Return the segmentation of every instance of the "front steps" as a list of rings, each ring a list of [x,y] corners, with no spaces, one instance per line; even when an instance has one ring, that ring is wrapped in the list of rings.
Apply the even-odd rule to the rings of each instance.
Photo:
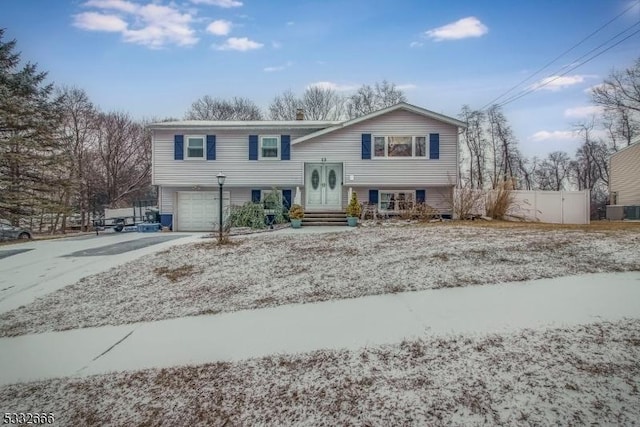
[[[305,226],[347,226],[346,212],[332,211],[315,211],[313,212],[305,212],[305,215],[302,221],[303,228]]]

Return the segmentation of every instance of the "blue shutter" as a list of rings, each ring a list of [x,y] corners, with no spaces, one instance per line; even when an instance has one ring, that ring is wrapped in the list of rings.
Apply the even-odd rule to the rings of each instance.
[[[184,136],[182,135],[174,135],[174,159],[177,160],[184,160]]]
[[[288,211],[291,206],[292,196],[292,190],[290,189],[284,189],[282,190],[283,200],[283,205],[284,209]]]
[[[281,135],[281,160],[290,160],[290,135]]]
[[[206,137],[207,153],[207,157],[206,155],[207,160],[216,160],[216,136],[214,135],[207,135]]]
[[[362,134],[362,159],[371,159],[371,134]]]
[[[369,192],[369,203],[372,204],[378,204],[378,197],[379,191],[376,189],[370,189]]]
[[[256,135],[250,135],[249,138],[249,160],[258,160],[258,136]]]
[[[252,189],[251,192],[251,199],[252,203],[260,203],[261,199],[261,190],[257,189]]]
[[[416,190],[416,203],[425,203],[426,199],[426,190],[424,189],[418,189],[420,190]]]
[[[430,155],[429,159],[439,159],[439,134],[435,133],[436,134],[431,134],[429,135],[430,147],[430,152],[429,150]]]

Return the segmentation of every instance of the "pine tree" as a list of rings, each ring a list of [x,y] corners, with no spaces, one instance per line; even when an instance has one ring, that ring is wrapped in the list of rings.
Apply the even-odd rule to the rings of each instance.
[[[15,52],[16,40],[3,42],[4,29],[0,29],[0,217],[8,219],[17,226],[20,219],[45,212],[52,213],[60,213],[64,208],[59,196],[69,183],[64,177],[64,171],[68,165],[68,156],[65,155],[59,134],[61,118],[61,100],[52,96],[53,84],[45,84],[47,73],[39,71],[36,64],[29,63],[20,67],[20,54]]]

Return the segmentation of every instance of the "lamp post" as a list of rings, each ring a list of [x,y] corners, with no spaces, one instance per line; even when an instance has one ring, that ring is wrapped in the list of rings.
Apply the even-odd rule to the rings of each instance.
[[[217,175],[217,179],[219,186],[219,237],[218,244],[222,243],[223,215],[223,187],[226,177],[221,171]]]

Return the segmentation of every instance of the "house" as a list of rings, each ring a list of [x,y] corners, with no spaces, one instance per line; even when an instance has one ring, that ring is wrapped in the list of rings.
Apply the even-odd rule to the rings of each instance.
[[[640,219],[640,138],[636,138],[629,146],[613,154],[609,160],[609,183],[610,205],[607,206],[607,219],[613,220],[630,219]]]
[[[466,124],[456,119],[405,103],[401,103],[355,119],[344,121],[179,121],[152,124],[152,183],[158,187],[161,222],[177,231],[210,231],[218,221],[219,191],[216,175],[222,171],[226,176],[223,195],[224,206],[241,205],[248,201],[259,201],[274,187],[280,190],[285,204],[290,205],[298,192],[306,212],[345,212],[349,190],[356,192],[360,201],[376,204],[381,211],[394,212],[422,201],[446,214],[450,212],[452,188],[456,185],[458,173],[458,148],[459,130]]]

